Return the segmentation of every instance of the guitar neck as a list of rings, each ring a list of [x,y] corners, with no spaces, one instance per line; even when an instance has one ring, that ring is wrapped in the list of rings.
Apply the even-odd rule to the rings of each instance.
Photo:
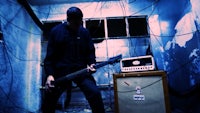
[[[96,70],[97,69],[106,65],[110,63],[107,61],[106,62],[100,63],[95,65]]]
[[[91,73],[87,68],[83,68],[85,69],[82,69],[78,71],[74,72],[70,74],[68,74],[62,77],[55,80],[53,84],[56,85],[66,81],[73,80],[78,77],[81,76],[87,75],[87,73]],[[113,58],[109,60],[95,65],[95,69],[97,69],[104,66],[108,64],[111,64],[115,62],[120,59],[121,59],[122,55],[117,55],[119,56],[113,57]]]
[[[55,84],[61,83],[63,81],[67,81],[72,80],[80,76],[81,75],[88,73],[89,73],[91,72],[87,70],[89,69],[85,68],[83,69],[82,69],[78,71],[68,74],[62,77],[55,80],[54,83]],[[96,70],[97,69],[104,66],[108,64],[108,62],[102,62],[104,63],[100,63],[95,66]]]

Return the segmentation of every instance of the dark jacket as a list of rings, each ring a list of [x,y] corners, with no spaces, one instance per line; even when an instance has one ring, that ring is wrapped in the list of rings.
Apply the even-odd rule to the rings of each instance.
[[[46,58],[45,57],[44,65],[45,71],[47,75],[54,75],[56,78],[72,72],[76,71],[80,69],[85,68],[89,65],[95,63],[95,50],[94,45],[90,37],[89,33],[85,28],[81,27],[80,28],[78,33],[71,31],[68,27],[66,23],[64,23],[58,25],[52,29],[48,43]]]

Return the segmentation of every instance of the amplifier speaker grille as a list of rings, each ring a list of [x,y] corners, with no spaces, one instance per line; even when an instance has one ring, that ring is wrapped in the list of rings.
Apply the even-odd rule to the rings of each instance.
[[[144,72],[126,73],[114,74],[114,83],[115,103],[116,113],[170,113],[169,106],[168,98],[168,94],[166,82],[166,77],[165,72],[161,71],[150,71],[148,72]]]

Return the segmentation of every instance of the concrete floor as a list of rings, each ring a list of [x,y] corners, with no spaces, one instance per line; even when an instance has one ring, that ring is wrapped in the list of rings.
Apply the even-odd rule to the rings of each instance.
[[[56,113],[92,113],[88,103],[84,96],[82,92],[77,88],[72,91],[72,96],[71,100],[70,105],[66,108],[63,107],[64,105],[64,101],[66,97],[66,93],[63,93],[60,98],[58,102],[59,105],[62,106],[62,108],[61,109],[56,111]],[[113,88],[105,87],[106,88],[101,88],[101,92],[104,104],[104,106],[106,113],[114,113],[114,95]]]
[[[88,107],[90,106],[76,105],[70,105],[69,108],[61,110],[57,110],[56,113],[92,113],[90,108]],[[112,107],[106,106],[105,105],[106,113],[114,113],[114,109],[113,111]]]

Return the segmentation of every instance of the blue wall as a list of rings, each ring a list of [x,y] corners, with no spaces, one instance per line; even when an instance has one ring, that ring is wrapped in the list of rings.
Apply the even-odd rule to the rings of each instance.
[[[154,23],[158,23],[157,25],[161,28],[159,32],[156,31],[158,31],[155,26],[152,25],[151,28],[152,29],[151,36],[154,55],[156,59],[157,63],[159,69],[163,69],[167,71],[169,84],[173,87],[179,91],[183,91],[188,89],[196,83],[194,82],[199,82],[198,77],[199,79],[199,75],[198,75],[194,77],[192,74],[194,71],[195,70],[191,67],[198,58],[197,52],[199,51],[199,31],[196,30],[199,25],[196,20],[198,16],[193,12],[190,1],[182,1],[176,0],[176,2],[174,1],[164,0],[159,2],[158,7],[158,15],[157,15],[155,20],[158,20]],[[194,3],[199,4],[197,1]],[[195,71],[196,73],[198,69],[196,69]],[[154,33],[154,32],[154,31],[158,33]],[[192,58],[192,56],[194,57],[196,58]],[[152,19],[154,18],[149,18]]]
[[[168,84],[171,92],[170,95],[171,103],[171,107],[175,113],[189,113],[187,112],[196,113],[200,112],[199,106],[200,102],[196,101],[199,100],[198,94],[192,93],[188,95],[194,88],[194,86],[200,83],[199,58],[199,36],[200,32],[198,31],[200,26],[199,21],[199,13],[197,13],[198,8],[197,10],[196,6],[200,4],[200,1],[196,0],[175,0],[177,1],[169,0],[163,0],[159,2],[157,8],[157,14],[152,16],[150,19],[151,36],[151,40],[154,56],[159,69],[165,70],[167,72],[168,80]]]
[[[0,83],[0,113],[21,113],[34,112],[40,109],[40,92],[39,87],[41,83],[40,64],[40,45],[41,33],[42,33],[32,20],[23,7],[14,0],[0,0],[0,13],[1,27],[3,34],[3,43],[0,43]]]

